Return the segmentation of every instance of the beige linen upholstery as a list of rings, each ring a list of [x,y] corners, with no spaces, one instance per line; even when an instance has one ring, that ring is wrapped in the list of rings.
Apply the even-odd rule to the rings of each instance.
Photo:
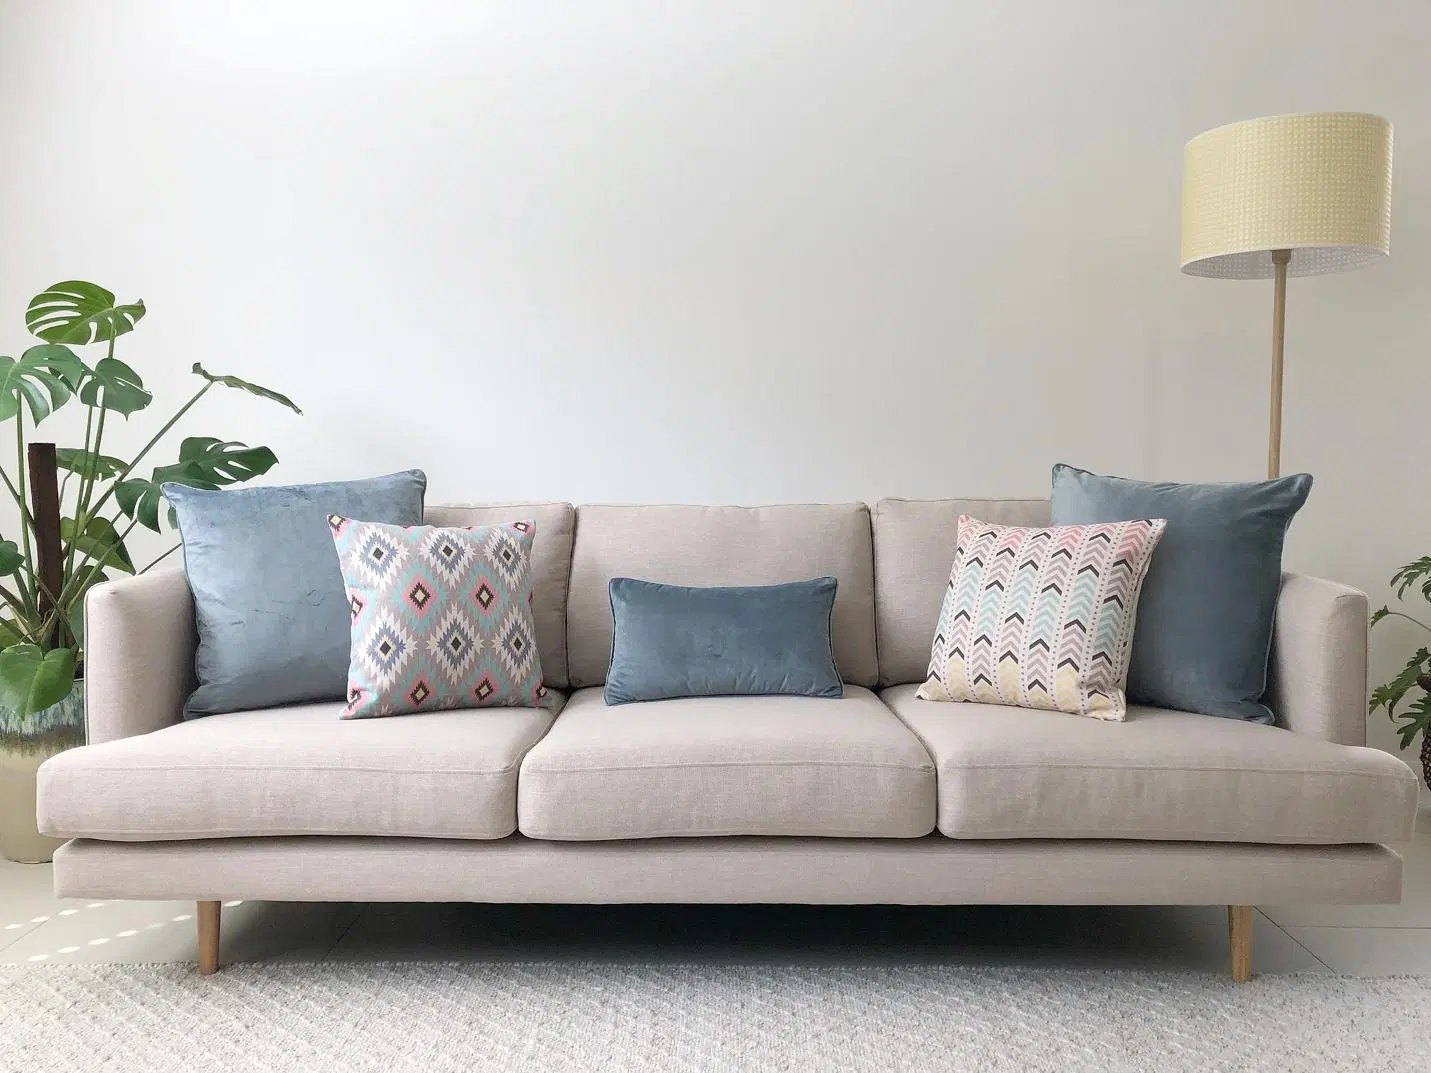
[[[98,586],[87,601],[89,746],[53,757],[39,772],[39,822],[47,834],[78,837],[55,854],[56,894],[91,898],[459,901],[1146,904],[1370,903],[1398,901],[1403,867],[1395,852],[1360,840],[1398,840],[1410,833],[1417,783],[1398,758],[1351,746],[1364,740],[1365,597],[1332,583],[1286,575],[1277,614],[1268,700],[1285,729],[1137,708],[1123,725],[1046,712],[914,701],[912,683],[885,694],[914,729],[857,685],[840,701],[805,698],[708,698],[606,708],[597,691],[582,692],[564,715],[510,708],[342,723],[337,702],[179,722],[180,705],[192,685],[193,605],[181,572],[174,569]],[[563,504],[429,508],[433,524],[481,524],[532,515],[538,522],[537,628],[548,680],[603,681],[612,633],[606,579],[619,574],[692,584],[762,584],[831,574],[840,579],[834,638],[843,674],[857,683],[922,681],[962,512],[1005,524],[1046,524],[1046,501],[881,501],[872,523],[861,505],[756,508],[582,507],[572,549],[571,509]],[[731,831],[784,837],[654,837]]]
[[[873,573],[869,511],[858,503],[753,507],[668,505],[660,506],[582,505],[579,509],[568,606],[568,641],[571,683],[575,688],[603,683],[611,655],[613,621],[607,588],[611,577],[626,576],[654,582],[695,586],[776,584],[833,575],[839,581],[832,619],[832,639],[838,668],[844,680],[869,687],[875,684],[877,669],[875,645]]]
[[[917,740],[868,689],[848,685],[843,699],[778,696],[700,697],[607,706],[597,688],[575,692],[550,732],[525,756],[518,783],[519,829],[530,837],[561,840],[651,838],[670,836],[760,835],[909,838],[929,834],[935,823],[934,765]]]
[[[925,681],[929,667],[932,644],[957,545],[957,519],[962,513],[997,525],[1038,526],[1049,524],[1049,500],[916,500],[881,499],[872,507],[879,673],[880,686]]]
[[[1412,770],[1398,758],[1378,750],[1335,745],[1273,727],[1229,719],[1133,706],[1125,723],[1112,723],[1063,713],[983,704],[923,702],[908,684],[885,691],[881,698],[912,728],[936,761],[939,792],[938,830],[953,838],[1108,838],[1310,844],[1394,842],[1411,837],[1416,813],[1418,786]]]
[[[192,596],[182,569],[172,568],[101,584],[90,590],[85,601],[85,696],[87,739],[93,745],[152,731],[179,721],[184,700],[194,687],[193,660],[197,637]]]
[[[1353,588],[1314,577],[1285,573],[1275,618],[1266,702],[1280,725],[1301,734],[1345,745],[1365,745],[1368,630],[1368,602],[1365,594]]]
[[[1024,904],[1187,904],[1392,903],[1401,896],[1402,860],[1382,846],[1297,847],[1202,843],[961,841],[935,836],[912,840],[745,838],[569,843],[513,838],[495,842],[344,838],[241,839],[137,844],[78,841],[62,847],[54,857],[55,888],[58,897],[339,901],[444,901],[578,903]]]
[[[55,837],[85,837],[129,841],[256,835],[337,834],[499,839],[515,831],[517,767],[524,753],[552,724],[549,711],[525,708],[490,708],[360,720],[340,721],[340,701],[201,717],[144,735],[68,751],[45,762],[38,774],[38,818],[41,831]]]
[[[530,519],[537,523],[532,555],[533,615],[544,681],[547,686],[564,689],[568,686],[566,639],[566,606],[575,524],[575,509],[570,503],[559,502],[429,505],[424,514],[428,525],[455,527],[481,526]]]

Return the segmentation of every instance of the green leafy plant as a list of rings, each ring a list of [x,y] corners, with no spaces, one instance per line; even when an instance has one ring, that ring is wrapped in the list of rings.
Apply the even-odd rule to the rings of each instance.
[[[1396,724],[1402,750],[1409,748],[1418,733],[1422,735],[1421,757],[1426,778],[1431,785],[1431,647],[1423,645],[1412,654],[1404,668],[1392,680],[1372,690],[1369,709],[1372,713],[1382,708]],[[1431,557],[1424,557],[1404,565],[1390,580],[1398,600],[1403,600],[1408,590],[1416,587],[1424,600],[1431,602]],[[1403,611],[1384,606],[1372,614],[1372,627],[1390,617],[1404,619],[1431,635],[1431,626],[1427,622]],[[1408,704],[1408,694],[1415,694]]]
[[[83,600],[92,587],[117,575],[143,573],[178,549],[177,543],[143,567],[137,567],[126,542],[137,526],[160,532],[173,527],[172,512],[162,510],[161,485],[167,482],[214,490],[265,474],[278,461],[271,449],[208,437],[187,437],[179,444],[176,461],[141,471],[141,465],[194,406],[216,387],[241,390],[302,413],[287,396],[233,376],[211,374],[196,362],[191,370],[203,383],[138,452],[128,459],[103,453],[106,429],[114,415],[127,419],[151,406],[153,398],[137,371],[115,357],[116,340],[132,331],[147,312],[142,301],[119,305],[112,293],[90,282],[69,281],[56,284],[32,299],[25,314],[26,328],[40,341],[15,358],[0,355],[0,423],[14,421],[14,471],[0,458],[0,477],[19,514],[20,541],[0,537],[0,705],[23,718],[61,702],[71,692],[83,669]],[[46,419],[69,404],[84,407],[84,444],[76,448],[32,443],[33,434]],[[90,365],[75,348],[102,348],[103,356]]]

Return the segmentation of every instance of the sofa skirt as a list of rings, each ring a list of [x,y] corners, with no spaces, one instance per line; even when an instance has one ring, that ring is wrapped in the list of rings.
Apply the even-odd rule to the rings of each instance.
[[[76,839],[59,848],[54,857],[55,893],[60,897],[149,900],[414,901],[599,904],[629,903],[962,904],[1386,904],[1401,900],[1402,859],[1381,845],[1308,846],[1102,840],[956,840],[934,835],[917,839],[726,838],[554,843],[517,837],[493,841],[346,837],[239,838],[135,843]]]

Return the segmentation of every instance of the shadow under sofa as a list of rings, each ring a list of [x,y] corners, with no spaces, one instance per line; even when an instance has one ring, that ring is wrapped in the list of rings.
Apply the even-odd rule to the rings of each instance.
[[[222,900],[891,904],[1228,904],[1233,977],[1251,976],[1251,907],[1258,903],[1370,904],[1400,901],[1402,861],[1388,845],[1411,836],[1419,786],[1400,759],[1364,746],[1368,606],[1363,593],[1315,578],[1286,574],[1278,607],[1268,697],[1277,727],[1133,706],[1124,724],[1036,710],[918,701],[962,512],[1002,524],[1047,524],[1047,500],[883,500],[875,504],[732,507],[523,504],[429,507],[429,523],[460,526],[535,518],[534,613],[545,678],[565,701],[559,712],[511,707],[339,722],[339,701],[180,720],[192,680],[195,610],[181,570],[99,585],[86,601],[88,745],[51,758],[39,772],[38,821],[45,834],[72,839],[55,854],[56,895],[108,899],[192,899],[198,902],[200,972],[216,969]],[[600,695],[613,632],[606,581],[620,575],[690,585],[774,583],[827,575],[839,579],[831,630],[845,697],[713,697],[606,706]]]

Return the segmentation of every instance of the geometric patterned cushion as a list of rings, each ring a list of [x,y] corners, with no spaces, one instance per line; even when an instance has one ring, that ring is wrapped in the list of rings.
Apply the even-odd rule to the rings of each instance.
[[[466,528],[394,525],[357,521],[333,515],[329,519],[352,614],[350,663],[344,719],[407,714],[444,709],[501,706],[543,707],[552,704],[543,682],[532,613],[531,555],[536,523],[530,521]]]
[[[1034,528],[992,525],[961,515],[955,557],[933,645],[927,680],[916,695],[930,701],[969,701],[1055,710],[1119,721],[1126,716],[1125,687],[1139,592],[1167,521],[1159,519]]]

